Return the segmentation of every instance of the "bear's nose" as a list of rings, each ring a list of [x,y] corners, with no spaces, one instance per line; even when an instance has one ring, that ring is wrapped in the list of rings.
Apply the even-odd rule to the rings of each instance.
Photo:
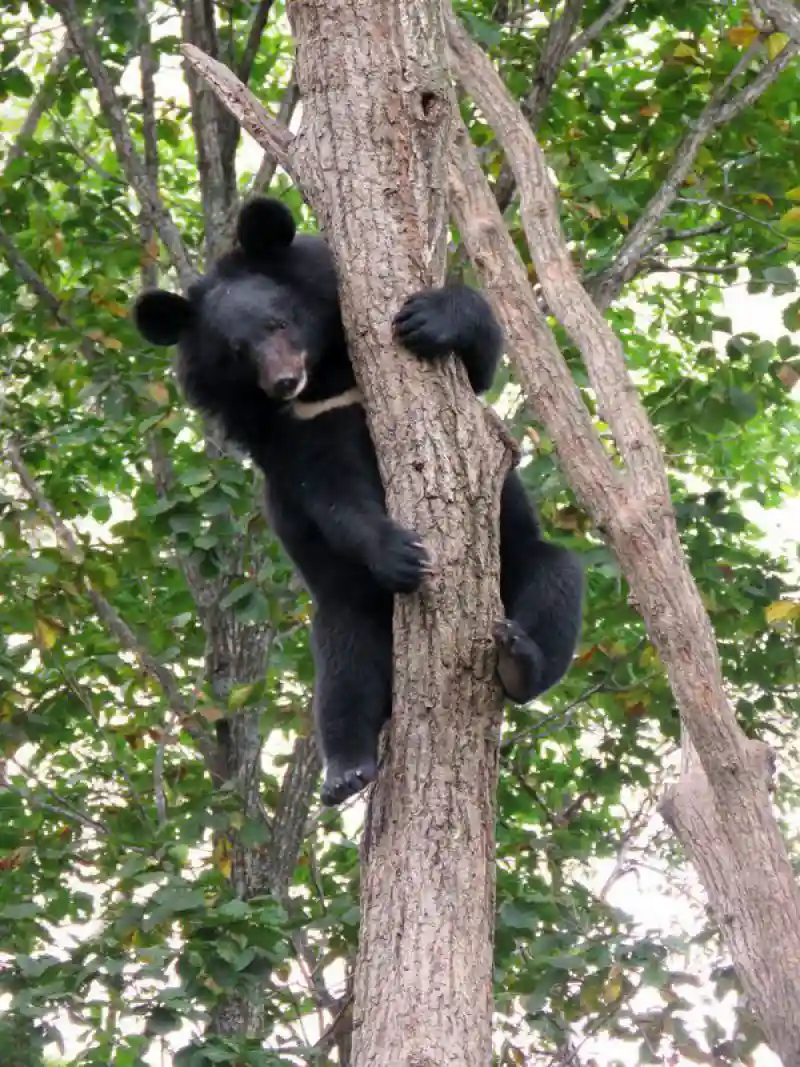
[[[274,392],[277,398],[284,399],[289,399],[294,397],[299,390],[301,383],[301,376],[283,376],[275,381],[274,386]]]

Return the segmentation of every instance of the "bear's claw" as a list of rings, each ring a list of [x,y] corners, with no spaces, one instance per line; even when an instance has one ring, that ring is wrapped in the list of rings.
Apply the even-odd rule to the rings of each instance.
[[[369,784],[377,778],[377,763],[371,759],[344,769],[328,769],[326,773],[320,796],[322,804],[329,807],[339,805],[349,798],[362,790]]]

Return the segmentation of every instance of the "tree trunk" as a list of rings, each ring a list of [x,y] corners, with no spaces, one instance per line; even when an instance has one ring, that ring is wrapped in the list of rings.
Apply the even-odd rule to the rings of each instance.
[[[450,135],[453,103],[444,57],[443,25],[439,0],[374,0],[295,0],[287,5],[297,44],[296,72],[303,103],[303,124],[290,155],[339,265],[345,323],[378,451],[391,515],[421,533],[437,562],[437,574],[420,596],[399,598],[395,615],[395,698],[388,750],[370,805],[363,850],[361,943],[356,973],[353,1050],[356,1067],[486,1067],[491,1055],[494,827],[497,743],[502,701],[494,677],[491,624],[501,613],[497,586],[499,493],[512,454],[506,440],[469,391],[461,369],[424,366],[393,345],[390,321],[408,294],[442,280],[446,230],[444,164]]]

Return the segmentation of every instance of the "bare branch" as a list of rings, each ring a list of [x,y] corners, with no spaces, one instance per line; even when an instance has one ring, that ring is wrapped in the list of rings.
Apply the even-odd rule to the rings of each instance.
[[[550,309],[562,323],[580,351],[596,393],[601,414],[610,427],[622,457],[638,485],[639,494],[654,510],[669,508],[669,491],[658,442],[627,369],[621,344],[585,292],[573,264],[562,233],[555,196],[542,149],[513,99],[509,95],[490,60],[461,27],[448,4],[446,10],[448,40],[457,77],[487,117],[515,172],[520,191],[522,221],[532,258]]]
[[[563,12],[550,26],[542,56],[534,78],[532,87],[522,107],[533,128],[537,128],[553,86],[563,63],[570,53],[570,37],[580,18],[584,0],[566,0]]]
[[[142,208],[148,211],[178,273],[183,287],[187,288],[197,276],[179,231],[162,201],[157,188],[150,183],[142,160],[134,145],[123,110],[90,30],[82,21],[75,0],[50,0],[50,6],[61,16],[74,48],[85,64],[92,78],[122,166],[129,182],[136,194]]]
[[[529,122],[533,131],[537,131],[559,74],[565,64],[586,47],[613,21],[620,15],[630,0],[613,0],[605,12],[583,32],[570,39],[573,29],[578,23],[583,6],[583,0],[567,0],[563,13],[551,25],[540,61],[528,97],[521,103],[521,110]],[[508,206],[515,193],[516,185],[511,167],[505,161],[498,177],[495,188],[495,195],[502,212]]]
[[[608,509],[612,507],[621,476],[604,450],[579,391],[560,352],[544,314],[540,311],[526,272],[483,173],[466,129],[461,125],[451,147],[447,170],[451,212],[462,240],[501,321],[526,396],[534,412],[556,444],[560,464],[599,526],[608,525]],[[559,447],[568,440],[570,449]]]
[[[583,50],[603,32],[607,26],[617,19],[632,0],[612,0],[607,9],[585,30],[578,34],[570,43],[564,57],[565,61],[572,58]]]
[[[694,238],[727,232],[730,228],[730,224],[723,222],[717,222],[708,225],[681,230],[677,230],[673,228],[666,228],[657,234],[647,247],[646,252],[651,252],[662,245],[680,241],[690,241]]]
[[[796,56],[800,50],[800,44],[793,41],[784,47],[778,55],[760,70],[751,82],[737,93],[735,97],[720,107],[715,120],[715,126],[724,125],[740,114],[743,110],[749,106],[770,87]]]
[[[296,108],[300,100],[299,89],[293,72],[290,81],[282,97],[277,118],[279,123],[288,128]],[[277,170],[278,164],[273,154],[266,151],[252,184],[252,188],[259,192],[268,189]]]
[[[551,23],[540,59],[528,94],[521,104],[521,109],[534,131],[537,129],[550,97],[553,87],[567,55],[573,30],[580,18],[584,0],[567,0],[562,14]],[[498,176],[495,195],[502,212],[507,207],[513,197],[516,187],[513,171],[506,159]]]
[[[251,74],[254,61],[258,53],[261,41],[274,0],[261,0],[251,21],[244,50],[236,71],[238,77],[243,84],[247,85]]]
[[[699,150],[716,127],[728,121],[756,99],[783,71],[797,50],[797,46],[789,45],[759,72],[750,84],[728,101],[727,97],[732,84],[749,66],[754,56],[764,47],[760,41],[756,41],[746,51],[726,79],[711,97],[697,121],[675,150],[672,164],[664,181],[626,237],[612,265],[589,282],[589,288],[598,307],[603,310],[611,304],[627,281],[636,275],[638,266],[659,223],[674,201],[679,188],[693,168]]]
[[[182,725],[195,740],[209,767],[214,767],[216,756],[215,748],[200,727],[192,720],[190,710],[179,690],[175,679],[170,670],[157,660],[137,637],[104,596],[84,577],[83,582],[86,593],[98,616],[122,647],[134,655],[141,669],[157,683],[180,719]],[[22,449],[19,442],[12,439],[7,448],[10,465],[35,507],[48,518],[65,557],[76,563],[82,563],[84,554],[71,530],[45,495],[22,457]]]
[[[19,158],[24,154],[27,141],[33,137],[43,116],[54,100],[59,80],[75,53],[71,40],[66,40],[51,62],[44,76],[40,90],[34,99],[19,131],[5,158],[3,168],[4,172]]]
[[[758,5],[761,9],[771,20],[777,28],[791,38],[795,44],[800,45],[800,11],[791,0],[757,0]]]
[[[272,837],[270,845],[271,879],[273,892],[284,903],[288,897],[287,888],[296,864],[306,834],[306,824],[318,781],[321,765],[315,737],[299,737],[295,743],[290,762],[283,781],[276,812],[272,825]]]
[[[191,104],[191,117],[195,143],[204,217],[205,250],[207,259],[215,259],[223,250],[229,237],[236,200],[235,157],[238,134],[236,125],[210,88],[188,62],[184,66]],[[218,44],[215,20],[215,7],[204,0],[187,0],[183,8],[183,39],[214,58],[218,55]]]
[[[207,55],[193,45],[184,43],[182,51],[190,65],[207,81],[223,104],[265,151],[297,181],[288,156],[295,136],[271,116],[255,97],[225,65]]]

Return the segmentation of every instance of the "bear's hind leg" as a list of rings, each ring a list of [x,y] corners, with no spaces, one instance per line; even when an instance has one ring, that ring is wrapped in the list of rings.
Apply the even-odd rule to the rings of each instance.
[[[324,779],[321,791],[322,804],[337,805],[362,789],[377,777],[379,733],[391,711],[392,667],[391,598],[387,598],[386,604],[365,606],[327,605],[318,610],[311,630],[316,672],[314,706],[317,734],[324,766]]]
[[[523,567],[503,577],[503,601],[508,617],[494,627],[494,636],[498,651],[498,673],[508,698],[517,703],[526,703],[556,684],[568,670],[578,641],[581,618],[583,575],[579,559],[565,548],[539,540],[531,549]]]
[[[501,592],[506,618],[494,627],[494,637],[498,651],[498,673],[507,697],[517,703],[526,703],[558,682],[568,669],[579,637],[582,610],[583,574],[580,559],[566,549],[542,540],[535,513],[517,473],[513,470],[504,483],[501,505]]]

